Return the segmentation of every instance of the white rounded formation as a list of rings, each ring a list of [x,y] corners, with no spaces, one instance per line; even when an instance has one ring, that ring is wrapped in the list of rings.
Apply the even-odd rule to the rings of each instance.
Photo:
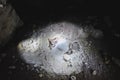
[[[70,23],[64,22],[61,23],[58,23],[49,25],[45,28],[41,30],[41,32],[40,34],[38,30],[38,34],[39,33],[37,37],[34,36],[34,33],[32,37],[19,43],[18,48],[22,58],[28,63],[40,68],[46,71],[46,72],[61,75],[69,75],[73,73],[80,73],[82,70],[83,62],[86,58],[85,52],[86,50],[86,54],[90,50],[84,47],[84,43],[86,42],[86,39],[89,34],[84,32],[82,28],[78,27],[75,25]]]

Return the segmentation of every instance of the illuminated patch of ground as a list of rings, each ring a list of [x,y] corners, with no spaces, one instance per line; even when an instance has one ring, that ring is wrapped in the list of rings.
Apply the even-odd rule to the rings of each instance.
[[[100,60],[96,55],[97,55],[97,51],[93,49],[91,41],[89,41],[87,40],[89,36],[91,36],[97,38],[101,36],[102,34],[103,33],[98,30],[92,29],[90,30],[86,28],[87,29],[83,29],[82,27],[75,25],[71,23],[63,22],[59,23],[53,24],[47,26],[46,28],[39,30],[30,38],[19,43],[18,45],[18,49],[20,53],[22,59],[23,59],[28,63],[44,70],[49,73],[60,75],[69,75],[73,73],[77,74],[83,71],[85,65],[89,68],[91,68],[96,71],[94,72],[99,75],[100,75],[100,71],[102,68],[95,65],[97,65],[102,64]],[[37,33],[37,37],[36,35]]]

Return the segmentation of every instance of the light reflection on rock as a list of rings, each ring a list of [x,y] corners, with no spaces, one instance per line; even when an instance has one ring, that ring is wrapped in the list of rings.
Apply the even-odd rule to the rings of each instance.
[[[22,59],[23,59],[28,63],[32,65],[35,67],[42,68],[40,69],[44,70],[49,73],[60,75],[69,75],[73,73],[77,74],[81,72],[83,69],[83,62],[87,63],[88,66],[91,67],[97,70],[98,68],[99,67],[94,65],[98,65],[100,62],[98,57],[96,58],[95,54],[97,54],[97,51],[93,51],[91,47],[92,47],[92,43],[90,40],[88,43],[87,39],[89,35],[93,36],[95,38],[99,38],[99,36],[101,37],[102,32],[94,29],[92,28],[89,32],[88,28],[87,31],[82,29],[82,27],[75,25],[71,23],[66,22],[62,22],[60,23],[52,24],[41,30],[40,29],[41,33],[40,34],[38,29],[38,33],[39,33],[37,37],[36,36],[35,38],[36,34],[32,36],[30,38],[19,43],[18,48],[19,51]],[[95,33],[90,33],[93,31]],[[101,68],[100,66],[99,68]]]

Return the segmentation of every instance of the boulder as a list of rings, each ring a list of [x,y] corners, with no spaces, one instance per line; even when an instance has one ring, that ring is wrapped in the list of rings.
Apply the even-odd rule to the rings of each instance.
[[[0,0],[0,46],[3,46],[11,37],[11,36],[17,27],[21,26],[23,24],[19,17],[16,13],[12,6],[8,3],[6,3],[6,0]]]

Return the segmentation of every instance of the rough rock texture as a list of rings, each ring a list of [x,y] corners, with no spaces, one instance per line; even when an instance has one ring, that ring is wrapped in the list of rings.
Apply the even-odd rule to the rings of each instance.
[[[91,28],[84,28],[81,26],[66,22],[59,22],[59,23],[48,25],[46,28],[38,30],[38,31],[33,34],[29,39],[23,40],[23,41],[19,43],[18,48],[19,51],[22,59],[29,64],[33,65],[34,67],[39,69],[38,72],[38,73],[46,75],[48,74],[51,76],[55,76],[55,79],[57,74],[59,77],[57,80],[61,79],[66,80],[65,76],[71,76],[72,74],[71,80],[76,80],[81,78],[83,76],[80,74],[85,74],[84,78],[83,80],[87,79],[89,76],[89,80],[96,80],[94,79],[101,80],[106,80],[106,76],[107,78],[109,75],[107,70],[108,70],[102,59],[99,55],[99,51],[98,50],[94,44],[97,40],[96,39],[101,37],[102,36],[102,32],[98,30]],[[47,72],[47,73],[44,73],[44,71]],[[61,77],[62,75],[64,78]],[[79,75],[81,76],[76,76]]]
[[[22,25],[22,22],[21,22],[19,17],[17,15],[15,11],[12,7],[11,5],[6,3],[6,0],[0,0],[0,45],[2,45],[8,41],[11,35],[14,31],[16,28],[17,27]]]

